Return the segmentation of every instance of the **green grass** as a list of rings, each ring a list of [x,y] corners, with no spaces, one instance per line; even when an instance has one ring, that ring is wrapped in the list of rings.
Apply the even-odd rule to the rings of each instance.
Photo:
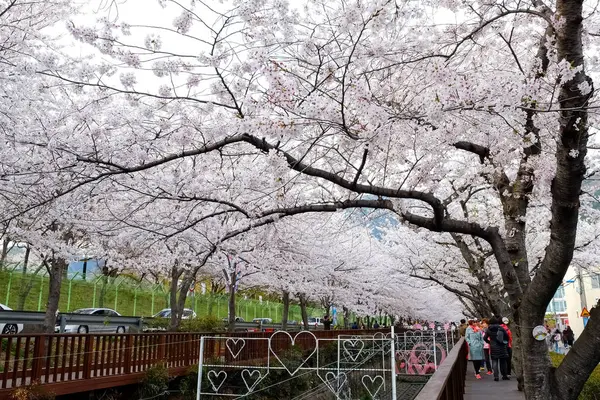
[[[169,299],[168,288],[158,285],[141,285],[129,278],[117,278],[114,283],[109,283],[106,288],[103,307],[112,308],[123,315],[134,316],[150,316],[164,308],[169,308]],[[21,286],[26,284],[28,279],[33,278],[33,287],[25,301],[24,310],[33,311],[44,311],[48,293],[48,278],[40,275],[24,275],[19,271],[12,272],[0,271],[0,302],[12,308],[16,309]],[[92,277],[85,282],[81,279],[63,280],[59,305],[59,311],[68,312],[79,308],[92,307],[100,307],[100,295],[102,282]],[[275,321],[281,321],[282,304],[251,299],[245,300],[241,296],[236,301],[237,315],[248,321],[258,317],[271,318]],[[194,310],[199,317],[211,314],[219,318],[225,318],[228,314],[227,296],[210,296],[197,293],[187,297],[186,307]],[[300,321],[301,317],[299,305],[291,305],[288,319]],[[317,308],[309,308],[309,316],[322,316],[324,311]]]
[[[600,365],[594,369],[583,389],[578,399],[579,400],[600,400]],[[551,352],[550,355],[552,362],[555,367],[559,366],[565,356],[563,355]]]

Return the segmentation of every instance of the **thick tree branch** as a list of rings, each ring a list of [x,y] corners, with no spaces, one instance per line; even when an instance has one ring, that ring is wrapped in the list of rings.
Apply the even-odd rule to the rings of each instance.
[[[487,147],[465,141],[454,142],[453,146],[458,149],[473,153],[479,156],[481,164],[484,164],[486,159],[488,159],[490,155],[490,149]]]
[[[357,186],[355,185],[357,184],[361,173],[366,163],[368,154],[368,148],[365,148],[360,166],[353,181],[353,186]]]

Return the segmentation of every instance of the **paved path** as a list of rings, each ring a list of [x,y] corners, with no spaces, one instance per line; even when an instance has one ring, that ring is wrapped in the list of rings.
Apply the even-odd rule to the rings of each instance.
[[[517,390],[517,382],[514,377],[508,381],[502,381],[501,379],[497,382],[493,380],[493,375],[484,375],[483,373],[481,381],[476,379],[472,371],[472,366],[469,362],[467,374],[464,400],[525,400],[525,395]]]

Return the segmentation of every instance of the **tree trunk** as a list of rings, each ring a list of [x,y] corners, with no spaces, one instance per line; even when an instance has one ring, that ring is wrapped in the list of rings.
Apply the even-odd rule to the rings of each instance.
[[[344,325],[344,329],[349,329],[349,317],[350,315],[349,310],[347,307],[343,306],[343,311]]]
[[[68,265],[65,260],[61,258],[55,259],[54,258],[50,260],[50,265],[48,269],[49,277],[49,290],[43,327],[43,331],[46,333],[54,333],[54,329],[56,325],[56,317],[58,309],[61,291],[60,290],[65,271]]]
[[[0,256],[0,271],[4,270],[6,260],[8,255],[9,247],[10,240],[8,236],[4,236],[2,242],[2,248]]]
[[[302,322],[304,326],[304,329],[308,330],[309,328],[308,320],[307,305],[306,295],[303,293],[299,293],[298,296],[300,304],[301,314],[302,318]]]
[[[512,357],[512,361],[514,373],[512,374],[516,379],[518,383],[518,391],[524,391],[523,365],[522,346],[522,342],[520,336],[520,331],[514,323],[511,330],[513,336]]]
[[[236,311],[235,285],[235,278],[236,280],[235,274],[231,274],[232,276],[231,282],[229,286],[228,310],[228,331],[232,333],[235,329]]]
[[[173,266],[171,273],[171,277],[169,294],[170,298],[169,302],[171,311],[170,316],[169,331],[177,331],[180,325],[182,310],[179,309],[179,305],[177,296],[179,289],[179,279],[182,273],[182,272],[177,266]],[[179,294],[181,295],[181,291]]]
[[[583,94],[582,87],[593,83],[585,73],[583,51],[583,1],[556,0],[556,12],[565,22],[556,34],[557,61],[564,61],[574,70],[579,69],[572,79],[561,86],[558,97],[560,107],[559,132],[556,142],[556,171],[551,187],[552,195],[550,237],[545,256],[518,309],[523,358],[525,391],[528,400],[572,400],[576,399],[590,373],[600,360],[600,331],[598,323],[592,325],[593,317],[558,369],[552,368],[545,342],[535,340],[532,335],[532,327],[543,325],[546,308],[563,279],[572,260],[579,216],[581,185],[586,172],[585,159],[587,151],[588,129],[588,103],[593,91]]]
[[[40,269],[44,266],[40,265],[34,274],[28,277],[27,275],[27,271],[30,253],[30,248],[31,247],[27,246],[24,258],[24,262],[22,272],[21,286],[20,287],[16,310],[24,310],[25,302],[27,297],[31,290],[33,286],[33,277],[36,276]]]
[[[287,330],[287,326],[289,310],[290,300],[290,295],[289,291],[284,290],[283,292],[282,299],[283,303],[282,318],[282,330]]]

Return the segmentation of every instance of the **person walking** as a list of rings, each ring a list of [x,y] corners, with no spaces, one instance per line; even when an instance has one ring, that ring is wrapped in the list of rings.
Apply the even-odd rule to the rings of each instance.
[[[465,333],[468,326],[465,319],[461,319],[460,322],[459,329],[459,333],[461,337],[465,337]]]
[[[564,332],[563,337],[563,341],[564,339],[566,346],[564,346],[570,348],[573,346],[575,338],[574,337],[574,333],[570,326],[567,326]]]
[[[506,363],[508,358],[508,352],[507,348],[508,344],[508,333],[500,325],[500,320],[493,316],[490,320],[490,325],[484,335],[484,341],[487,341],[490,345],[490,349],[494,379],[495,381],[499,381],[499,374],[501,374],[503,380],[508,380]]]
[[[481,379],[480,370],[482,362],[485,358],[484,353],[484,343],[481,331],[476,325],[473,320],[469,320],[469,324],[465,331],[465,339],[468,345],[469,352],[468,357],[469,360],[472,361],[475,372],[476,379]]]
[[[560,354],[560,343],[562,340],[562,335],[559,328],[556,328],[553,334],[552,333],[551,342],[553,349],[554,347],[554,352]]]
[[[507,350],[508,354],[507,363],[507,377],[509,377],[510,379],[512,367],[512,348],[513,338],[512,333],[508,326],[509,320],[507,317],[503,317],[505,318],[502,318],[502,322],[501,327],[507,332],[508,336],[508,343]]]
[[[490,344],[486,341],[484,341],[485,366],[487,370],[487,375],[492,375],[493,373],[492,365],[490,355]],[[489,326],[489,321],[487,318],[483,318],[481,324],[482,330],[485,334]]]
[[[324,328],[324,330],[331,330],[332,320],[331,321],[329,314],[325,315],[322,321]]]

